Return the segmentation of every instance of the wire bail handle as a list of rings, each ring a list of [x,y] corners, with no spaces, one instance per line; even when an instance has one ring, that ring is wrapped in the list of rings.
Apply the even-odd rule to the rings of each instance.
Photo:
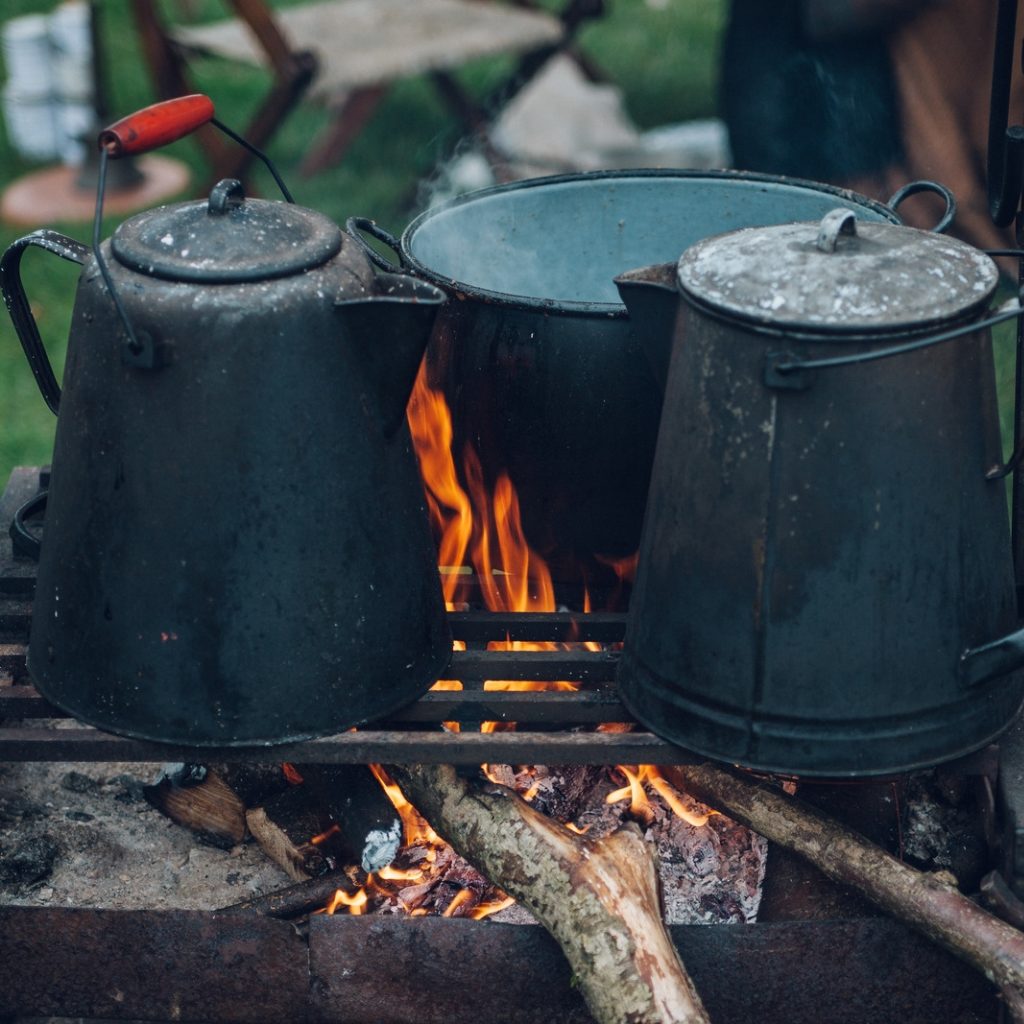
[[[107,264],[101,250],[101,232],[108,160],[142,154],[181,139],[209,122],[256,156],[265,164],[288,203],[294,203],[294,199],[269,157],[216,118],[213,101],[204,94],[191,94],[148,106],[125,117],[104,129],[98,134],[99,161],[96,203],[93,227],[92,250],[99,270],[128,338],[123,355],[128,364],[152,369],[159,365],[159,352],[154,341],[148,334],[135,332],[113,283]]]

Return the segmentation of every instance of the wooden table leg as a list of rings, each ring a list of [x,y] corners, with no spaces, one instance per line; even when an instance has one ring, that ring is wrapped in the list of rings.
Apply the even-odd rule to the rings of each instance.
[[[300,174],[304,177],[309,177],[339,162],[362,130],[388,91],[389,85],[378,85],[354,90],[349,94],[334,115],[332,123],[310,150],[300,166]]]

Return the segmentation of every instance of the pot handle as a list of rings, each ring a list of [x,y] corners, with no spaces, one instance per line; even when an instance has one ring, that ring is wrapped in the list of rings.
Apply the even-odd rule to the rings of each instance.
[[[8,531],[15,554],[26,556],[38,561],[40,556],[41,548],[41,542],[38,536],[29,529],[25,521],[33,515],[45,510],[48,497],[48,489],[40,492],[21,505],[16,511]]]
[[[805,360],[786,351],[772,351],[765,354],[764,381],[767,387],[791,390],[804,390],[810,385],[808,371],[827,369],[869,362],[904,354],[940,344],[982,331],[1009,320],[1024,316],[1024,307],[1019,296],[1008,301],[984,319],[966,324],[943,332],[887,348],[857,353],[852,355]],[[790,338],[800,338],[797,334],[791,333]]]
[[[196,93],[177,97],[150,105],[135,112],[106,127],[98,135],[98,144],[102,158],[118,159],[126,156],[142,154],[181,139],[208,123],[218,129],[261,161],[274,179],[286,201],[293,204],[294,199],[274,164],[267,155],[216,117],[214,105],[208,95]],[[308,54],[298,54],[296,70],[300,80],[294,83],[299,89],[312,78],[314,70]]]
[[[183,138],[214,119],[214,103],[204,94],[192,94],[160,102],[137,111],[104,128],[98,135],[98,146],[112,158],[144,154]]]
[[[83,264],[90,251],[87,246],[55,231],[43,229],[35,232],[12,243],[0,259],[0,288],[14,327],[46,405],[56,415],[59,407],[61,392],[41,339],[20,275],[21,260],[26,249],[33,246],[44,249],[74,263]]]
[[[943,233],[949,228],[955,218],[957,211],[957,204],[954,196],[950,189],[940,183],[929,180],[918,180],[904,185],[891,196],[886,204],[892,211],[898,215],[897,208],[904,200],[912,195],[927,192],[938,194],[946,203],[946,208],[939,220],[930,230],[935,233]]]
[[[960,658],[959,669],[961,683],[968,688],[975,687],[1024,666],[1024,627],[1014,632],[991,642],[964,651]]]
[[[409,269],[402,253],[400,241],[370,218],[352,216],[346,220],[346,230],[357,243],[375,266],[388,273],[408,273]],[[398,257],[399,263],[392,263],[370,246],[362,236],[363,231],[390,248]]]

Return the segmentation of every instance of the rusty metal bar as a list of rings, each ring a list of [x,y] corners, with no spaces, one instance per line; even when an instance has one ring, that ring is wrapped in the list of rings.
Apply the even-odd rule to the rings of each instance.
[[[614,679],[619,656],[619,651],[564,650],[560,651],[470,651],[453,651],[451,663],[444,673],[445,678],[470,682],[490,680],[519,681],[540,681],[609,682]],[[26,676],[25,660],[27,648],[24,642],[0,643],[0,672],[6,672],[19,679]]]
[[[319,739],[260,747],[187,747],[129,739],[87,727],[56,729],[22,727],[0,727],[0,761],[116,761],[135,762],[193,760],[200,756],[207,760],[234,763],[264,763],[269,759],[320,764],[411,763],[444,763],[474,765],[488,762],[522,764],[690,764],[701,758],[643,732],[619,733],[597,732],[427,732],[370,730],[344,733]]]
[[[26,649],[24,644],[16,644],[0,643],[0,673],[12,675],[15,679],[25,675],[25,661]]]
[[[75,1017],[114,1019],[257,1022],[309,1020],[310,979],[306,961],[308,947],[289,923],[236,913],[219,915],[202,912],[145,912],[0,907],[0,1017],[42,1014]]]
[[[35,583],[35,567],[26,565],[16,565],[14,566],[5,566],[3,572],[0,576],[0,595],[21,598],[30,598],[34,595]]]
[[[621,642],[624,636],[626,619],[625,613],[495,613],[479,612],[453,612],[448,615],[454,639],[472,642],[499,641],[505,640],[568,643],[590,641],[606,643]],[[31,621],[31,600],[22,599],[0,599],[0,632],[10,635],[12,642],[27,640]]]
[[[27,600],[0,599],[0,635],[5,640],[15,641],[24,639],[28,637],[31,615],[31,602]]]
[[[445,671],[445,678],[470,681],[481,681],[489,679],[519,681],[609,681],[613,679],[619,655],[617,651],[454,651],[449,666]],[[27,647],[24,642],[0,643],[0,670],[24,676]]]
[[[253,914],[0,907],[0,1016],[45,1016],[238,1024],[266,1021],[414,1024],[584,1024],[590,1020],[559,948],[542,928],[453,919],[372,917],[314,917],[304,938],[287,923]],[[979,974],[898,924],[881,918],[843,921],[676,927],[670,929],[713,1021],[748,1021],[754,1011],[760,1024],[850,1024],[896,1020],[906,1024],[995,1024],[999,1012],[993,989]]]
[[[483,611],[452,612],[448,616],[454,638],[458,640],[477,641],[503,640],[571,642],[576,641],[621,642],[624,638],[626,619],[625,613],[608,612],[580,613],[571,612],[555,613],[499,613]]]
[[[616,651],[557,651],[553,652],[455,651],[449,668],[445,670],[445,677],[467,681],[481,680],[606,682],[613,680],[620,653]]]
[[[539,724],[594,724],[610,722],[631,722],[632,718],[622,705],[614,691],[610,689],[593,691],[528,693],[516,692],[450,691],[431,692],[391,718],[388,724],[409,723],[438,724],[442,722],[480,723],[485,721],[516,722],[522,725]],[[22,684],[0,687],[0,719],[68,718],[67,714],[50,703],[31,686]]]

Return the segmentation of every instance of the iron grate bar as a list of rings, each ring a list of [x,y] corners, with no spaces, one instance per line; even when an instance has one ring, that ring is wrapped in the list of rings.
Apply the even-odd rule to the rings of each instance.
[[[269,761],[327,764],[404,763],[442,763],[476,765],[483,763],[542,764],[692,764],[696,756],[644,732],[438,732],[395,731],[376,729],[347,732],[328,737],[260,747],[188,747],[130,739],[83,726],[60,729],[0,726],[0,761],[156,762],[205,760],[229,763],[265,763]]]
[[[432,691],[390,718],[389,724],[408,723],[438,724],[445,722],[479,723],[484,721],[515,722],[526,725],[541,724],[597,724],[615,721],[628,722],[632,719],[612,689],[587,691],[527,692]],[[51,704],[30,685],[0,686],[0,719],[53,719],[71,717]]]
[[[264,762],[270,758],[323,763],[411,762],[477,764],[488,761],[506,763],[607,763],[676,762],[688,755],[644,731],[634,729],[613,685],[619,652],[587,649],[584,644],[618,644],[624,637],[627,617],[622,613],[501,613],[462,611],[448,614],[453,636],[470,648],[455,652],[443,678],[461,683],[462,689],[432,691],[374,728],[270,747],[201,748],[203,756],[231,762]],[[0,760],[80,760],[85,761],[194,759],[198,749],[134,740],[73,724],[69,715],[52,705],[29,684],[26,660],[35,577],[35,563],[13,556],[9,541],[0,541]],[[4,515],[34,493],[40,479],[37,469],[15,469],[0,500]],[[564,649],[529,651],[486,650],[487,643],[507,640],[565,645]],[[480,723],[517,723],[517,731],[481,732]],[[536,692],[517,688],[532,681],[548,687]],[[487,680],[500,681],[501,690],[484,690]],[[441,723],[459,723],[464,731],[451,731]],[[615,730],[593,731],[604,723]]]
[[[606,643],[621,642],[625,635],[626,614],[611,612],[585,613],[564,612],[558,613],[500,613],[475,611],[450,613],[448,617],[454,639],[468,641],[545,641],[558,642],[591,641]]]

